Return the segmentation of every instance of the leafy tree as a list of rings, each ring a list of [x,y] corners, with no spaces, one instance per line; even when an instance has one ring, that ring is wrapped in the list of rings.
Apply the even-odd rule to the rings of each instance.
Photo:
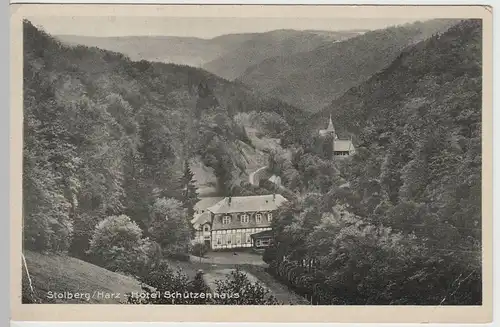
[[[204,243],[195,243],[192,247],[191,249],[191,253],[194,255],[201,257],[205,257],[203,256],[209,251],[209,247]]]
[[[88,252],[93,262],[112,271],[118,271],[131,274],[136,274],[144,266],[148,264],[150,255],[154,248],[150,241],[142,238],[142,231],[134,221],[124,215],[112,216],[106,218],[97,225],[91,239]]]
[[[73,232],[74,196],[78,188],[78,180],[73,176],[77,170],[79,159],[75,152],[75,148],[68,140],[68,131],[64,126],[59,108],[50,97],[55,91],[47,82],[40,80],[40,76],[28,69],[24,73],[24,80],[29,85],[40,82],[39,89],[31,90],[25,94],[24,102],[25,112],[24,124],[25,138],[23,150],[23,214],[24,218],[23,235],[24,246],[30,249],[45,251],[65,252],[69,248]],[[28,80],[31,73],[35,77],[33,82]],[[61,138],[61,142],[54,145],[53,141]],[[41,100],[37,104],[37,99]]]
[[[143,277],[140,278],[142,284],[142,292],[140,296],[132,293],[128,294],[128,302],[132,304],[194,304],[193,297],[189,296],[189,292],[196,292],[195,288],[184,273],[180,269],[174,270],[167,264],[163,262],[149,270]]]
[[[194,207],[199,200],[197,192],[197,188],[195,184],[194,175],[189,166],[189,163],[186,159],[184,166],[184,173],[181,179],[181,183],[183,190],[182,198],[182,202],[184,207],[187,211],[187,217],[193,217],[194,213]]]
[[[159,198],[161,199],[156,199],[150,210],[149,234],[154,241],[158,243],[166,254],[187,253],[189,247],[191,236],[191,232],[189,222],[186,216],[186,211],[182,208],[182,203],[174,199],[168,198]]]

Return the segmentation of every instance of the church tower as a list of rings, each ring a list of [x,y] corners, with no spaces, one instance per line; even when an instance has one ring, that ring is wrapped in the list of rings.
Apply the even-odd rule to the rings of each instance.
[[[349,156],[355,153],[355,149],[351,139],[339,139],[336,133],[333,123],[331,115],[330,115],[327,129],[319,130],[320,137],[332,136],[333,140],[333,154],[335,158],[340,158]]]
[[[335,140],[339,139],[338,138],[332,121],[331,115],[330,114],[328,126],[326,130],[320,130],[319,133],[322,136],[332,135]]]

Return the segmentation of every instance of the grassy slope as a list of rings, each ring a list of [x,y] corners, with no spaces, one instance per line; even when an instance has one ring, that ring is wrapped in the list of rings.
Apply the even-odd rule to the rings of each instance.
[[[47,297],[48,291],[57,292],[87,292],[92,294],[96,291],[111,293],[120,293],[120,299],[90,299],[89,303],[118,303],[126,300],[124,294],[133,291],[140,291],[140,286],[138,281],[130,277],[115,273],[105,269],[75,258],[59,255],[47,255],[29,251],[24,251],[24,253],[35,293],[45,303],[88,303],[84,300],[52,300]]]

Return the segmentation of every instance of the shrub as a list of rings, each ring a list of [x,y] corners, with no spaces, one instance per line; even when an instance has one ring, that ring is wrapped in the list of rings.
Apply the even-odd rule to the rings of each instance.
[[[166,257],[176,260],[186,262],[190,261],[190,257],[189,254],[178,252],[174,252],[166,251],[165,254]]]
[[[204,257],[204,256],[208,251],[209,250],[208,246],[204,243],[195,243],[192,248],[191,251],[192,254],[197,256]]]
[[[208,293],[209,289],[204,280],[202,272],[198,272],[194,279],[190,281],[180,268],[174,271],[167,263],[164,262],[152,268],[144,277],[140,278],[143,284],[142,291],[146,296],[138,297],[128,293],[128,303],[133,304],[204,304],[211,303],[211,300],[204,296],[200,296],[201,293]],[[192,296],[196,294],[199,296]]]
[[[137,224],[128,217],[124,215],[107,217],[97,225],[90,242],[88,253],[91,257],[92,262],[105,268],[114,271],[118,271],[131,274],[137,274],[145,265],[149,264],[151,257],[155,251],[156,247],[149,239],[142,239],[142,231]]]
[[[252,283],[245,274],[238,268],[231,272],[230,276],[226,277],[226,279],[221,281],[216,281],[216,288],[219,295],[225,294],[226,296],[215,299],[216,304],[249,305],[272,305],[279,304],[275,297],[270,294],[270,291],[259,283]]]

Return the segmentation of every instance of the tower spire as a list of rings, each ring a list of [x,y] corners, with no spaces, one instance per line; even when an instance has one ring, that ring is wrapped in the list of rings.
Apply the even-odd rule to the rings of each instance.
[[[327,130],[331,131],[334,130],[334,126],[333,125],[331,114],[330,115],[329,122]]]

